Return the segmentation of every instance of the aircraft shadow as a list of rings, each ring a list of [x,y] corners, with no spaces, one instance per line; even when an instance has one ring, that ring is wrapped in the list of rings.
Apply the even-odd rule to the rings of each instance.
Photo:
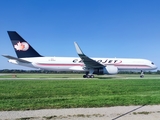
[[[94,78],[101,79],[114,79],[118,77],[96,77]]]

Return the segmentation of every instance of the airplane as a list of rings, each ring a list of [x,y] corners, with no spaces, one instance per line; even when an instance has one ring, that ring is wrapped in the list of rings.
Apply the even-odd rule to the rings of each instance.
[[[141,71],[141,73],[140,77],[144,77],[144,76],[143,72],[146,71],[153,70],[157,69],[157,67],[154,63],[149,60],[145,59],[121,58],[91,58],[84,54],[79,46],[75,41],[74,43],[77,53],[79,57],[45,57],[41,55],[25,40],[15,31],[7,31],[14,49],[16,53],[17,57],[15,57],[8,55],[1,55],[9,59],[8,62],[18,65],[44,70],[55,71],[83,71],[87,74],[83,75],[84,78],[94,78],[94,74],[101,75],[105,74],[110,75],[114,75],[118,73],[120,71]]]

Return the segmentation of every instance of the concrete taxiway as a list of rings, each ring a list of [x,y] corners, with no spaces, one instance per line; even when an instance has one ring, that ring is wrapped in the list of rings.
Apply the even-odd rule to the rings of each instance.
[[[23,119],[42,120],[158,120],[160,117],[160,105],[147,106],[143,105],[144,106],[123,106],[111,107],[93,108],[79,108],[61,109],[46,109],[38,110],[20,111],[1,111],[0,114],[0,120],[12,120]]]

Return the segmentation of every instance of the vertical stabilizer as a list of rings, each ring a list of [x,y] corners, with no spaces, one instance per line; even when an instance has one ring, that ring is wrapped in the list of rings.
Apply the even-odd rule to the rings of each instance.
[[[7,31],[13,46],[13,48],[14,48],[18,58],[22,58],[33,57],[42,57],[37,51],[33,49],[31,45],[22,38],[17,32],[13,31]]]

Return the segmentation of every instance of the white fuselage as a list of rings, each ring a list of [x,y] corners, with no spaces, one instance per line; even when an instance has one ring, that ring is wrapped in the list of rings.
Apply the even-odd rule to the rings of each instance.
[[[14,64],[30,67],[35,68],[46,70],[57,71],[87,71],[87,69],[85,69],[85,66],[82,61],[79,57],[34,57],[30,58],[20,58],[22,59],[30,62],[32,63],[24,63],[11,59],[8,61]],[[91,58],[96,61],[97,61],[106,66],[112,65],[118,68],[118,71],[124,70],[127,71],[141,70],[145,71],[149,70],[153,70],[157,68],[151,61],[144,59],[140,59],[122,58]]]

